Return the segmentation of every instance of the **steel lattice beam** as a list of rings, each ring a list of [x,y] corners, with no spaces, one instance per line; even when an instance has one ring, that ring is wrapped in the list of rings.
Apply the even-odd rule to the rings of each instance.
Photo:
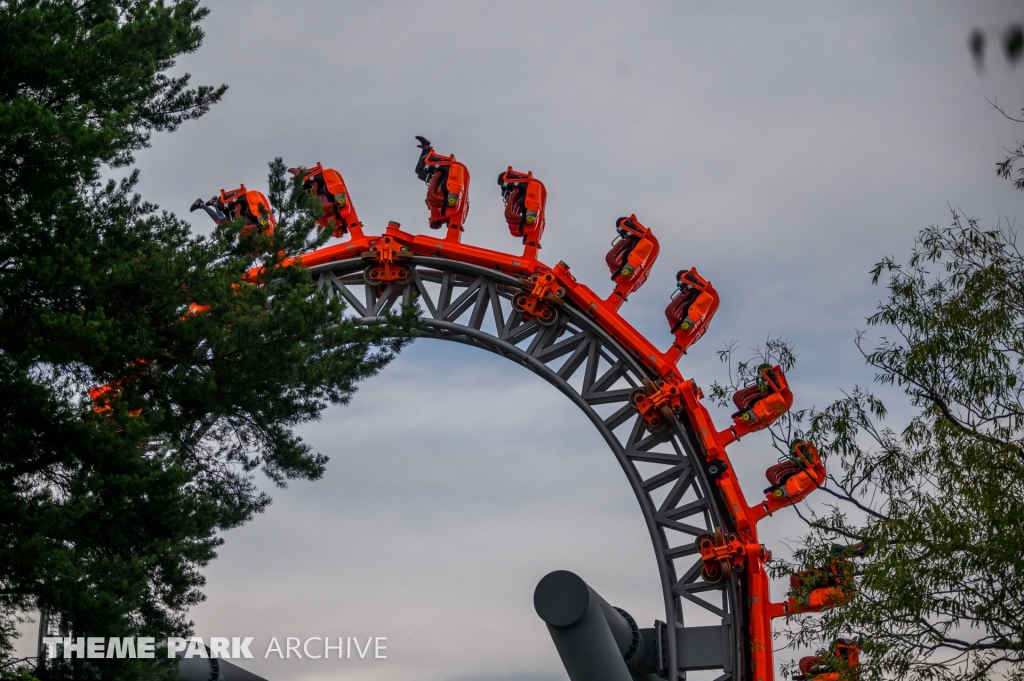
[[[363,278],[364,263],[358,259],[342,260],[310,268],[329,295],[343,298],[350,313],[370,323],[404,305],[417,303],[422,314],[420,336],[462,343],[490,351],[526,367],[557,388],[588,416],[619,462],[641,508],[655,552],[666,610],[668,669],[722,669],[718,681],[744,678],[744,609],[736,607],[742,597],[735,579],[711,586],[700,579],[702,562],[694,546],[694,538],[726,525],[715,488],[707,478],[702,464],[703,456],[685,415],[662,435],[652,435],[629,401],[630,392],[651,376],[633,356],[571,302],[556,325],[548,328],[512,309],[511,297],[519,288],[514,277],[488,268],[441,258],[419,256],[412,259],[413,275],[409,284],[368,285]],[[716,627],[684,627],[684,610],[706,612],[721,621]],[[637,463],[662,466],[657,472],[643,474]],[[712,652],[716,645],[725,651],[717,660]]]

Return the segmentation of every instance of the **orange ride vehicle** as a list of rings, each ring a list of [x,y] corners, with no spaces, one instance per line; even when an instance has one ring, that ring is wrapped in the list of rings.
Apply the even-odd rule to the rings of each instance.
[[[703,336],[720,304],[720,297],[711,284],[697,273],[696,267],[688,270],[680,270],[676,276],[677,289],[665,310],[665,315],[670,328],[676,339],[670,352],[680,355],[685,353],[687,349]]]
[[[650,269],[656,260],[660,251],[659,245],[651,230],[641,224],[634,214],[627,217],[621,217],[616,222],[617,237],[605,259],[615,286],[613,291],[605,301],[616,310],[627,300],[629,295],[643,285],[648,278]]]
[[[333,168],[325,168],[318,161],[316,166],[308,168],[302,167],[288,169],[289,173],[300,176],[302,180],[302,187],[313,194],[320,201],[323,213],[318,223],[324,228],[332,228],[333,237],[341,237],[352,230],[361,230],[362,224],[359,220],[350,194],[341,174]]]
[[[505,206],[504,215],[512,236],[521,237],[530,257],[535,258],[545,226],[545,212],[547,193],[544,184],[533,177],[532,172],[522,173],[509,166],[507,170],[499,175],[498,180]]]
[[[853,641],[846,639],[838,639],[832,643],[831,651],[823,651],[818,655],[801,658],[799,665],[800,673],[793,676],[794,681],[855,681],[859,675],[858,672],[860,649]]]
[[[777,510],[800,502],[826,481],[826,471],[815,446],[811,442],[804,440],[795,440],[791,443],[789,456],[784,460],[768,468],[765,474],[770,486],[764,490],[766,497],[761,506],[763,513],[769,515]]]
[[[450,261],[500,273],[505,278],[494,291],[477,290],[476,297],[490,295],[495,306],[510,293],[514,315],[504,325],[543,325],[533,338],[556,344],[572,343],[574,326],[585,316],[611,341],[622,346],[637,362],[641,373],[609,393],[619,400],[627,392],[629,402],[606,420],[608,429],[627,422],[635,409],[648,433],[637,433],[636,459],[651,456],[660,462],[666,455],[644,449],[659,442],[677,420],[690,431],[721,512],[722,526],[701,531],[694,544],[671,549],[679,555],[698,553],[703,581],[714,584],[732,580],[741,591],[737,607],[747,609],[748,665],[743,676],[754,681],[774,681],[771,619],[795,613],[814,611],[839,604],[852,593],[852,572],[844,554],[835,563],[794,574],[788,601],[773,604],[766,564],[771,554],[758,540],[757,523],[779,509],[799,502],[825,482],[825,469],[812,443],[795,441],[787,458],[766,471],[769,484],[763,499],[750,507],[725,449],[739,438],[767,427],[791,407],[794,399],[781,366],[762,365],[749,385],[741,387],[732,398],[737,410],[725,430],[717,430],[696,382],[684,376],[677,364],[683,353],[704,335],[721,302],[715,288],[693,268],[678,271],[665,314],[673,344],[664,351],[641,334],[620,313],[621,304],[647,280],[660,251],[657,238],[633,215],[616,220],[617,237],[605,259],[615,289],[605,298],[574,277],[565,261],[547,265],[537,258],[546,223],[546,187],[531,173],[508,168],[498,177],[508,231],[525,245],[521,256],[461,242],[468,211],[469,170],[453,156],[439,155],[426,138],[417,137],[419,153],[415,168],[418,179],[426,183],[430,231],[413,235],[392,221],[380,235],[364,234],[342,174],[317,162],[315,167],[290,169],[303,177],[303,187],[318,198],[324,210],[320,225],[342,240],[294,258],[305,267],[328,268],[337,261],[361,261],[368,296],[390,305],[396,296],[416,294],[419,267],[444,269]],[[247,231],[274,229],[267,199],[242,187],[205,202],[197,201],[191,209],[203,210],[219,223],[245,217]],[[845,671],[855,667],[860,651],[850,642],[838,642],[830,652],[802,661],[803,679],[846,681]],[[569,356],[564,367],[578,367],[599,344],[562,347]],[[590,391],[605,391],[618,374],[613,366],[603,377],[594,375]],[[117,385],[97,388],[96,405],[102,409],[104,397],[117,389]],[[259,281],[259,267],[247,279]],[[444,237],[433,231],[448,226]],[[684,523],[671,518],[660,522]]]
[[[734,393],[733,400],[738,411],[733,414],[733,419],[737,424],[750,425],[757,425],[763,428],[768,426],[792,406],[793,397],[781,367],[764,364],[759,367],[757,379],[751,384]]]
[[[831,548],[833,554],[824,566],[806,569],[790,576],[790,596],[786,604],[786,614],[805,612],[816,612],[840,605],[849,601],[853,594],[855,568],[850,558],[863,555],[867,546],[862,542],[853,546],[835,545]]]
[[[251,233],[254,229],[263,234],[271,234],[275,226],[275,222],[269,202],[263,193],[253,190],[248,190],[243,183],[239,188],[230,191],[220,190],[220,194],[205,202],[199,198],[190,206],[190,212],[202,209],[219,225],[229,223],[241,218],[245,218],[246,226],[240,231],[243,235]]]
[[[465,165],[456,161],[454,155],[446,156],[436,153],[428,140],[421,136],[417,136],[421,153],[415,168],[417,177],[428,185],[426,204],[430,210],[429,228],[438,229],[445,225],[454,230],[462,230],[469,210],[469,202],[468,195],[470,175]]]

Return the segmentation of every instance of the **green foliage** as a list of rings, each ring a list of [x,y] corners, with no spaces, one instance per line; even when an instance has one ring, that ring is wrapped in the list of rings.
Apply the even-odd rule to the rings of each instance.
[[[996,164],[996,173],[998,177],[1009,180],[1013,183],[1015,190],[1024,191],[1024,167],[1020,166],[1024,158],[1024,142],[1016,142],[1012,149],[1007,149],[1007,155]],[[994,99],[989,102],[992,108],[1009,120],[1019,123],[1024,123],[1024,119],[1012,116]],[[1024,34],[1021,34],[1021,44],[1024,45]],[[1022,30],[1018,26],[1018,32]]]
[[[189,78],[164,76],[177,57],[200,47],[202,10],[193,2],[35,0],[0,4],[0,338],[0,678],[20,678],[24,670],[9,656],[14,624],[22,612],[42,608],[76,636],[187,635],[186,608],[202,599],[200,568],[215,556],[221,532],[248,521],[271,501],[253,476],[260,469],[276,484],[321,477],[327,460],[293,434],[296,425],[318,418],[327,405],[347,403],[359,382],[380,370],[415,333],[414,310],[369,327],[343,317],[344,303],[316,290],[309,273],[287,259],[326,240],[315,224],[319,205],[286,176],[280,158],[271,164],[269,195],[278,226],[273,233],[240,235],[242,224],[223,225],[207,238],[191,234],[187,224],[135,195],[136,171],[120,182],[97,183],[100,168],[125,166],[155,131],[171,131],[219,101],[226,88],[188,88]],[[39,675],[46,678],[136,678],[157,673],[142,660],[54,663]],[[100,385],[112,386],[95,411],[88,389]],[[262,268],[256,286],[245,275],[254,265]]]
[[[884,331],[869,351],[863,334],[857,340],[880,385],[897,387],[907,394],[913,415],[900,431],[885,426],[886,405],[870,391],[859,387],[826,408],[794,415],[795,422],[807,425],[802,435],[815,441],[831,474],[823,489],[832,501],[806,514],[810,530],[792,565],[777,565],[776,575],[827,563],[833,542],[867,542],[867,555],[856,559],[856,582],[852,601],[816,616],[799,616],[787,634],[791,643],[801,646],[824,644],[843,636],[856,638],[864,652],[861,678],[963,679],[1024,678],[1024,627],[1020,619],[1024,604],[1024,484],[1024,369],[1024,259],[1011,230],[983,230],[954,210],[951,227],[924,229],[905,265],[887,257],[875,267],[874,279],[888,275],[888,297],[867,323]]]

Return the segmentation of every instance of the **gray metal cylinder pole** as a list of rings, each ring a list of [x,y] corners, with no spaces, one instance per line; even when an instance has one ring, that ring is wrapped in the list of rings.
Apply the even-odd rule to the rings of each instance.
[[[539,582],[534,595],[535,610],[547,626],[556,648],[571,681],[633,681],[624,659],[624,654],[629,652],[634,636],[629,622],[574,573],[567,571],[555,571],[547,575]]]

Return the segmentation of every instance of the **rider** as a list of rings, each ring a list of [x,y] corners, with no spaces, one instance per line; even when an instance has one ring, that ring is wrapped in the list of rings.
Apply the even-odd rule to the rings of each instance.
[[[421,136],[417,136],[421,153],[415,168],[418,178],[427,183],[428,187],[426,202],[431,214],[429,225],[432,229],[438,229],[446,224],[453,229],[462,230],[469,209],[468,192],[470,177],[468,170],[463,164],[456,161],[454,155],[444,156],[436,153],[428,140]]]
[[[363,226],[359,220],[345,183],[340,173],[332,168],[324,168],[319,161],[314,168],[289,168],[288,172],[294,175],[302,174],[302,186],[319,199],[324,213],[318,222],[324,228],[329,227],[332,221],[334,229],[332,235],[336,237],[343,237],[350,229]]]
[[[738,410],[732,417],[744,424],[759,422],[766,425],[772,422],[792,406],[793,397],[781,367],[764,363],[758,369],[757,378],[754,383],[737,391],[732,398]]]
[[[789,458],[768,468],[765,475],[771,486],[764,490],[765,494],[780,498],[784,497],[803,498],[808,493],[825,482],[826,473],[825,468],[813,443],[805,440],[795,440],[791,443]]]
[[[694,267],[689,270],[680,270],[677,274],[677,287],[678,293],[674,295],[665,311],[666,318],[672,332],[687,332],[694,328],[713,313],[715,298],[709,291],[709,283],[698,274]]]
[[[249,234],[254,228],[266,235],[271,234],[276,224],[268,201],[262,193],[254,190],[247,190],[244,184],[232,191],[221,190],[219,196],[215,196],[205,202],[198,198],[190,207],[190,213],[202,208],[219,226],[245,217],[246,225],[241,231],[242,235]]]
[[[498,180],[505,206],[505,219],[513,236],[522,237],[524,245],[538,247],[545,225],[546,189],[541,182],[533,177],[532,172],[522,173],[514,170],[510,165],[507,170],[499,175]]]
[[[801,673],[792,677],[795,681],[849,681],[857,678],[858,672],[860,649],[852,640],[840,638],[834,641],[830,651],[821,651],[817,656],[809,656],[801,658],[798,665]]]
[[[630,216],[619,218],[616,222],[617,240],[606,256],[606,261],[614,281],[618,279],[627,279],[658,255],[658,246],[649,229],[640,224],[637,220],[635,214]]]
[[[606,263],[616,286],[608,300],[620,304],[626,300],[630,294],[639,288],[646,280],[660,250],[658,242],[651,231],[639,222],[634,214],[627,217],[621,217],[616,222],[617,239],[606,256]]]

